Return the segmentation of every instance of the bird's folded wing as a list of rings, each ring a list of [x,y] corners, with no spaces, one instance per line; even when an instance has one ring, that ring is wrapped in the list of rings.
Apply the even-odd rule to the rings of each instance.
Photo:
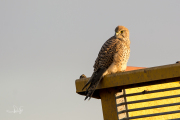
[[[112,37],[106,41],[103,45],[100,51],[93,67],[94,67],[94,71],[96,71],[100,68],[107,68],[112,64],[114,55],[117,51],[117,43],[120,42],[119,40],[114,37]]]

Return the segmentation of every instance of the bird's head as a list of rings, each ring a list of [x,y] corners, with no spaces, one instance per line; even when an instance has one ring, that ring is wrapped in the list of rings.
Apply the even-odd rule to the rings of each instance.
[[[122,26],[117,26],[115,29],[115,37],[121,39],[125,38],[129,39],[129,31],[126,27]]]

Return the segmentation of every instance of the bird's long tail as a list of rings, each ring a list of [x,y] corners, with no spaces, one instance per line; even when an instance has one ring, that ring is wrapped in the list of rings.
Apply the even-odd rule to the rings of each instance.
[[[86,93],[87,93],[85,99],[83,100],[86,100],[89,96],[89,100],[90,100],[97,86],[103,77],[103,74],[106,70],[106,68],[101,68],[99,69],[93,73],[93,74],[90,79],[83,88],[83,89],[89,84],[91,85],[87,88]]]

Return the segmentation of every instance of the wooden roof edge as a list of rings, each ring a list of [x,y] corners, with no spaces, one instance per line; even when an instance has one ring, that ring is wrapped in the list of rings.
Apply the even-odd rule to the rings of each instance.
[[[140,83],[151,82],[160,80],[170,78],[180,77],[180,64],[172,64],[168,65],[160,66],[148,68],[145,69],[145,67],[136,67],[128,66],[127,68],[127,72],[117,73],[105,76],[98,86],[97,85],[97,89],[102,89],[106,88],[124,86],[131,85]],[[87,82],[89,78],[85,78],[81,79],[77,79],[75,82],[76,86],[76,91],[77,93],[84,92],[85,90],[82,91],[82,89]],[[129,71],[130,70],[132,71]]]

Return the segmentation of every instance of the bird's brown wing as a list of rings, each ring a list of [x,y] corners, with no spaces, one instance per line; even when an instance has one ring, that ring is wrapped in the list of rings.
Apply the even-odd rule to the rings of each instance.
[[[114,37],[114,36],[110,38],[102,45],[104,46],[102,46],[97,58],[93,67],[94,67],[94,71],[91,77],[84,87],[83,87],[82,91],[85,88],[91,83],[95,81],[94,79],[97,75],[98,69],[103,68],[104,71],[110,66],[113,61],[113,57],[115,52],[116,52],[116,48],[118,40]]]
[[[100,68],[106,68],[106,69],[112,64],[113,60],[114,54],[118,51],[116,43],[117,44],[119,42],[121,42],[113,36],[114,37],[112,37],[105,42],[102,47],[100,51],[93,67],[94,67],[94,71],[96,71]]]
[[[120,41],[114,37],[112,37],[106,41],[103,45],[99,53],[94,65],[94,71],[90,79],[89,80],[83,88],[83,89],[87,87],[89,84],[89,86],[86,91],[87,95],[86,93],[85,101],[89,96],[89,100],[90,99],[94,92],[96,88],[103,76],[103,74],[113,62],[113,58],[115,53],[118,51],[117,47],[118,45],[116,44]]]

